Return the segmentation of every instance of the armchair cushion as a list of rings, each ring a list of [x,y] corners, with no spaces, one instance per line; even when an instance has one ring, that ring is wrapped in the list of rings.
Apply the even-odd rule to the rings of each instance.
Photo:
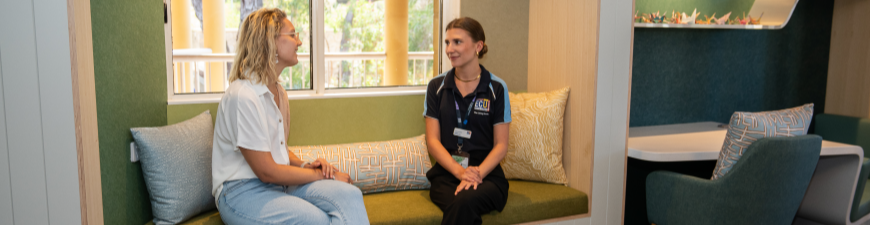
[[[727,134],[713,173],[712,180],[719,179],[730,171],[734,165],[741,157],[749,146],[758,139],[768,137],[787,137],[801,135],[805,135],[809,128],[813,113],[813,104],[811,103],[802,106],[783,110],[760,112],[735,112],[731,117]]]

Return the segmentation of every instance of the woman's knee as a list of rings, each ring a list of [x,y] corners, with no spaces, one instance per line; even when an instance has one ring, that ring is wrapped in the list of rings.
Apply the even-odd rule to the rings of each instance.
[[[480,192],[482,191],[476,191],[466,190],[458,193],[455,197],[453,203],[456,204],[461,204],[466,205],[470,203],[475,203],[479,201],[482,201],[485,197],[485,193]]]
[[[335,194],[342,197],[343,198],[352,199],[357,198],[361,199],[362,198],[362,194],[361,190],[357,187],[353,185],[341,182],[338,182],[341,184],[333,185]]]
[[[321,180],[310,184],[300,191],[303,198],[317,197],[338,200],[351,200],[356,199],[362,202],[362,192],[355,186],[343,182],[332,180]]]

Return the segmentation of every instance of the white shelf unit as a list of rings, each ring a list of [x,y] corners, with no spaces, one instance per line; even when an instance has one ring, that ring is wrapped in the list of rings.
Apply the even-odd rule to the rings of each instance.
[[[761,24],[757,25],[729,25],[725,24],[721,25],[715,24],[677,24],[655,23],[634,23],[634,28],[666,28],[689,29],[736,29],[759,30],[775,30],[784,28],[790,19],[799,0],[755,0],[750,11],[745,15],[760,15],[763,13]],[[733,12],[731,19],[735,17],[737,12]]]

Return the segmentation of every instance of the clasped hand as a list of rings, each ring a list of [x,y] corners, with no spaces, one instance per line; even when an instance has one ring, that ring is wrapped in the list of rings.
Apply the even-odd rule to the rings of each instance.
[[[453,195],[457,195],[461,190],[467,190],[472,187],[475,191],[478,185],[482,183],[482,178],[480,174],[479,168],[475,166],[470,166],[461,174],[460,179],[461,181]]]
[[[337,168],[329,163],[325,159],[321,158],[317,158],[316,160],[310,163],[310,168],[319,169],[323,177],[329,179],[333,179],[347,183],[352,185],[352,180],[350,179],[349,174],[344,173],[340,172]]]

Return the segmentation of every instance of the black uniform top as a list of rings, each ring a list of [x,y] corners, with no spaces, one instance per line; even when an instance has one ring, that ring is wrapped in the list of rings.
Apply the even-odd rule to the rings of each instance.
[[[464,140],[462,150],[470,152],[475,151],[484,151],[489,152],[494,147],[494,135],[493,126],[498,124],[511,122],[510,104],[507,86],[503,80],[490,73],[481,65],[480,81],[474,92],[462,97],[454,81],[454,69],[433,78],[428,85],[424,107],[424,116],[439,120],[442,145],[449,151],[454,152],[458,147],[458,137],[453,134],[454,128],[458,127],[456,108],[457,103],[463,119],[465,115],[469,115],[468,122],[465,129],[470,130],[472,134],[470,140]],[[473,113],[467,114],[467,111],[473,99]]]

